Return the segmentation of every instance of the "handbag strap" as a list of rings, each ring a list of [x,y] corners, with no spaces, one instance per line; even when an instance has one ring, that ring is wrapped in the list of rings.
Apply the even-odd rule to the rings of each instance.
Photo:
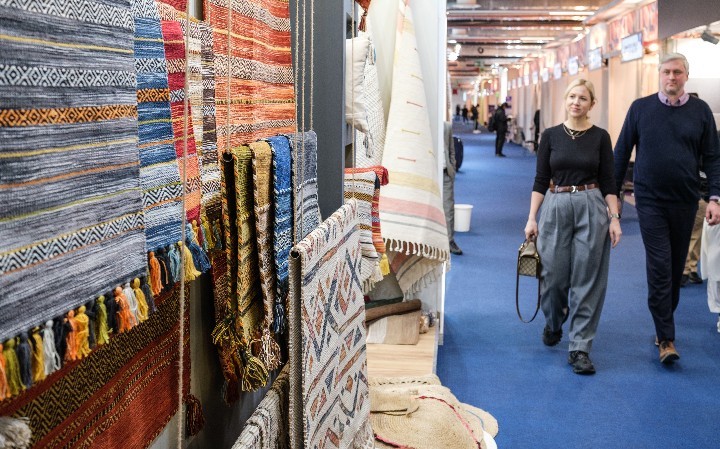
[[[531,319],[529,320],[525,320],[522,315],[520,311],[519,304],[519,281],[520,275],[518,269],[516,272],[516,296],[515,300],[516,304],[516,311],[519,318],[523,323],[529,323],[533,321],[536,317],[539,311],[541,302],[540,295],[540,279],[538,279],[538,283],[537,302],[536,309]]]

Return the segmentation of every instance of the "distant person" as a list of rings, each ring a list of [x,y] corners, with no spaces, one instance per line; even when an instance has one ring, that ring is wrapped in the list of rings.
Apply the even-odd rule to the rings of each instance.
[[[577,79],[570,84],[565,92],[566,121],[543,132],[538,151],[536,175],[531,198],[529,217],[524,231],[527,239],[537,238],[537,246],[542,262],[541,285],[541,307],[547,321],[541,337],[546,346],[555,346],[561,341],[563,322],[570,320],[568,361],[576,374],[594,374],[595,368],[589,356],[604,303],[608,279],[610,247],[618,244],[622,235],[613,172],[613,157],[611,140],[607,131],[592,124],[588,116],[596,101],[593,84],[583,79]],[[538,223],[536,217],[541,204],[543,209]]]
[[[479,114],[477,105],[472,105],[470,111],[471,115],[471,119],[474,125],[474,130],[478,130],[478,124]]]
[[[703,100],[690,96],[684,89],[689,73],[689,62],[681,53],[668,53],[661,58],[659,66],[659,92],[636,100],[630,106],[615,148],[615,170],[616,192],[620,190],[633,148],[635,149],[635,160],[633,172],[634,193],[641,234],[645,249],[649,309],[653,318],[661,363],[672,363],[680,358],[674,343],[676,339],[674,314],[679,302],[680,285],[699,198],[698,168],[701,156],[708,181],[710,201],[707,206],[705,217],[711,227],[720,222],[720,206],[716,203],[720,195],[720,144],[712,111]]]
[[[455,114],[456,120],[460,120],[461,108],[459,104],[457,104],[455,110]]]
[[[468,109],[466,105],[463,105],[463,107],[461,111],[463,122],[463,123],[467,123],[468,121]]]
[[[508,127],[507,122],[507,118],[505,110],[508,106],[508,103],[504,102],[496,110],[493,115],[493,119],[494,127],[496,131],[495,152],[495,157],[506,157],[502,152]]]

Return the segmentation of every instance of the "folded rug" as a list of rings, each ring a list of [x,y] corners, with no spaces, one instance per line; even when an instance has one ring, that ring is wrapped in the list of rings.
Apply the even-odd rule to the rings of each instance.
[[[418,55],[415,49],[417,45],[411,11],[407,0],[399,1],[400,6],[393,73],[392,94],[382,165],[387,168],[391,182],[381,190],[380,214],[383,225],[383,237],[390,252],[408,255],[403,258],[394,258],[389,254],[391,266],[406,297],[422,289],[427,283],[434,282],[441,271],[443,262],[449,260],[448,239],[438,176],[438,149],[433,146],[422,74]]]
[[[422,305],[421,300],[417,299],[406,301],[389,304],[377,306],[370,308],[366,308],[365,319],[368,322],[384,317],[392,315],[401,314],[421,309]]]
[[[357,203],[351,199],[294,247],[291,259],[289,315],[290,321],[290,435],[292,448],[342,448],[373,447],[368,421],[370,403],[368,395],[363,296],[358,275],[361,254],[357,224]]]
[[[0,228],[0,341],[4,341],[93,300],[109,289],[144,275],[146,271],[146,242],[138,150],[137,85],[134,52],[134,20],[129,1],[105,1],[99,15],[96,8],[57,0],[42,2],[12,2],[0,8],[0,48],[4,57],[0,80]],[[63,292],[47,293],[49,287]]]
[[[420,328],[420,321],[422,313],[419,309],[415,311],[387,316],[380,318],[368,323],[367,336],[366,343],[371,344],[415,345],[419,342]]]
[[[380,165],[382,161],[386,133],[385,124],[385,118],[379,85],[375,55],[375,51],[370,33],[358,33],[366,35],[369,42],[369,49],[364,66],[362,88],[364,92],[364,105],[368,126],[368,133],[356,129],[355,138],[355,167],[368,167]]]
[[[319,207],[318,198],[317,171],[317,136],[314,130],[286,135],[290,142],[292,154],[292,176],[294,231],[294,242],[298,242],[313,230],[318,227],[322,220]]]
[[[360,241],[362,252],[362,260],[360,272],[360,277],[363,287],[363,292],[368,292],[376,282],[382,280],[383,276],[380,270],[380,258],[373,243],[372,208],[373,198],[377,181],[377,176],[373,170],[369,169],[362,171],[346,169],[344,177],[344,200],[354,199],[358,206],[358,222],[360,234]]]

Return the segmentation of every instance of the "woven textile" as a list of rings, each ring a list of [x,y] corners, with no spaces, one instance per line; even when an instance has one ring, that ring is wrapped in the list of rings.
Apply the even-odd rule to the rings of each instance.
[[[363,447],[367,446],[367,426],[369,407],[365,343],[364,306],[359,275],[361,256],[357,216],[357,203],[351,199],[316,229],[294,247],[291,259],[290,334],[290,428],[291,448],[342,448]],[[359,432],[366,437],[364,441],[355,441]]]
[[[258,263],[263,305],[262,340],[260,355],[268,370],[275,370],[280,364],[280,348],[274,340],[270,332],[273,322],[273,315],[276,297],[276,284],[273,248],[273,237],[274,221],[272,205],[272,183],[271,179],[272,163],[272,151],[268,143],[264,141],[259,141],[251,144],[254,200],[254,208]]]
[[[29,417],[34,447],[46,449],[73,448],[114,449],[120,441],[125,448],[147,448],[178,410],[179,348],[179,286],[169,293],[156,298],[157,310],[143,324],[115,336],[101,349],[94,351],[80,362],[67,365],[24,393],[10,400],[0,402],[0,414]],[[183,390],[189,392],[190,369],[188,313],[185,309]]]
[[[295,133],[287,136],[290,142],[292,154],[292,174],[294,229],[293,233],[295,242],[302,240],[306,235],[319,226],[322,220],[319,207],[318,198],[317,169],[317,135],[313,130],[301,133]]]
[[[233,148],[263,138],[295,130],[295,97],[293,84],[289,6],[288,0],[234,0],[228,10],[229,0],[204,0],[205,17],[213,30],[213,46],[215,54],[216,108],[218,143],[220,149]]]
[[[41,3],[5,0],[0,8],[0,201],[0,342],[5,340],[94,299],[109,288],[144,274],[146,265],[143,209],[138,157],[136,77],[134,62],[134,23],[129,1],[108,1],[100,8],[83,8],[78,4],[49,0]],[[49,288],[62,290],[62,294],[49,293]]]
[[[246,422],[238,439],[231,449],[245,449],[249,448],[260,449],[284,449],[288,447],[288,407],[287,403],[289,390],[289,376],[288,365],[286,365],[275,380],[266,395]]]
[[[368,292],[376,282],[380,281],[383,277],[379,267],[380,258],[373,243],[372,226],[372,203],[376,185],[378,178],[374,171],[370,169],[364,171],[350,170],[346,169],[344,177],[344,196],[345,200],[353,199],[357,202],[359,235],[362,252],[362,260],[360,272],[360,279],[363,284],[363,292]]]
[[[137,73],[138,129],[139,141],[138,148],[141,165],[140,172],[140,180],[143,191],[143,197],[147,245],[148,251],[156,251],[181,240],[182,198],[182,188],[173,139],[168,82],[164,48],[157,7],[153,0],[133,0],[133,13],[135,20],[135,64]]]
[[[393,73],[392,96],[382,165],[388,169],[391,182],[381,190],[380,213],[383,224],[383,237],[390,251],[407,257],[388,256],[401,288],[407,298],[429,283],[434,282],[442,271],[442,263],[449,260],[448,238],[438,179],[437,149],[433,147],[424,87],[419,58],[416,50],[416,40],[411,10],[407,5],[408,0],[401,0],[400,6]]]
[[[209,215],[211,222],[220,218],[220,176],[216,140],[214,106],[215,85],[214,76],[214,55],[212,47],[212,32],[208,24],[192,17],[188,20],[184,9],[180,11],[166,4],[158,3],[158,7],[161,19],[175,21],[180,23],[184,38],[188,43],[187,75],[188,87],[188,96],[192,120],[193,135],[198,153],[202,186],[202,194],[201,203],[203,210],[203,216]]]
[[[289,290],[288,278],[289,274],[288,260],[292,244],[293,209],[292,203],[291,166],[291,156],[289,142],[286,136],[276,136],[268,139],[272,152],[272,162],[273,192],[272,199],[274,206],[273,253],[276,275],[276,282],[277,290],[273,329],[278,334],[282,334],[286,328],[285,307]]]
[[[370,47],[364,67],[364,75],[362,87],[364,94],[364,104],[369,132],[367,133],[357,130],[355,136],[355,166],[360,168],[381,165],[386,132],[385,123],[385,116],[381,97],[375,58],[375,53],[370,33],[360,33],[366,34],[370,42]]]
[[[172,20],[161,20],[161,26],[167,63],[170,93],[171,115],[173,126],[175,148],[181,177],[185,182],[185,209],[188,222],[199,221],[201,196],[201,183],[199,162],[193,128],[192,106],[187,102],[188,114],[185,114],[185,46],[182,29],[180,22]]]
[[[371,207],[372,229],[372,240],[377,252],[380,254],[386,254],[386,249],[385,244],[382,238],[379,207],[380,193],[381,187],[387,185],[388,181],[388,173],[385,167],[381,166],[374,166],[366,168],[346,168],[344,173],[364,173],[371,169],[377,176],[373,194]]]

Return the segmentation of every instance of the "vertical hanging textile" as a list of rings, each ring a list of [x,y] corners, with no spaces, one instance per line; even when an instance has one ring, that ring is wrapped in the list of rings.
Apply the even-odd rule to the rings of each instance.
[[[108,1],[91,9],[61,0],[48,0],[41,2],[10,2],[0,9],[0,142],[0,267],[0,341],[26,331],[85,303],[113,286],[144,274],[146,265],[143,207],[138,158],[136,76],[134,64],[133,19],[129,0]],[[62,294],[47,294],[47,285],[62,289]]]
[[[370,403],[368,393],[363,296],[359,279],[361,256],[357,215],[357,203],[351,199],[292,249],[290,279],[291,293],[289,302],[290,320],[290,432],[291,448],[345,448],[372,447],[372,433],[368,431]]]
[[[167,63],[170,94],[171,115],[173,127],[175,148],[181,177],[185,183],[185,209],[187,222],[199,221],[201,197],[201,183],[199,162],[193,130],[192,107],[188,104],[188,117],[185,116],[185,71],[186,67],[184,38],[180,22],[172,20],[161,20],[161,26]],[[186,122],[188,127],[184,130]]]
[[[380,281],[383,277],[379,266],[380,258],[373,243],[372,228],[372,203],[377,180],[377,176],[372,169],[365,169],[361,171],[354,169],[346,169],[344,177],[344,195],[345,201],[352,199],[357,202],[359,234],[362,255],[362,261],[360,269],[360,278],[363,288],[363,293],[367,293],[376,282]]]
[[[176,21],[180,23],[184,40],[187,36],[188,48],[187,70],[186,74],[188,78],[188,98],[191,112],[193,135],[199,160],[200,176],[202,183],[202,195],[201,199],[202,213],[202,220],[217,221],[220,217],[220,176],[215,131],[214,104],[214,56],[212,48],[212,33],[209,25],[192,17],[188,19],[184,9],[180,11],[166,4],[158,3],[159,14],[162,20]]]
[[[32,432],[32,447],[47,449],[73,449],[78,448],[115,449],[120,441],[125,448],[148,448],[179,409],[178,398],[179,381],[178,372],[180,337],[180,287],[176,288],[156,298],[157,310],[144,323],[114,337],[100,350],[92,351],[89,356],[74,364],[67,365],[20,396],[0,402],[0,415],[27,416]],[[187,396],[190,387],[189,312],[186,306],[183,320],[185,340],[182,345],[184,367],[182,381],[183,397]]]
[[[313,130],[305,132],[294,133],[287,136],[290,142],[292,154],[292,175],[294,230],[294,242],[302,239],[313,230],[318,227],[322,220],[319,207],[318,198],[317,169],[317,135]]]
[[[223,211],[229,287],[229,293],[224,309],[222,320],[218,320],[212,337],[216,345],[227,348],[239,371],[237,376],[242,391],[253,391],[266,384],[268,374],[266,366],[256,357],[260,352],[259,346],[253,351],[253,342],[258,342],[263,319],[263,302],[261,293],[258,255],[256,247],[256,239],[252,182],[252,153],[249,147],[242,146],[225,155],[227,162],[223,164],[223,185],[225,189]]]
[[[263,315],[260,357],[268,370],[274,370],[280,365],[280,348],[271,334],[271,328],[273,321],[273,312],[276,296],[276,282],[273,252],[273,239],[274,217],[271,198],[272,151],[268,143],[264,141],[258,141],[249,145],[253,155],[252,162],[255,224],[259,272],[263,304]]]
[[[380,219],[379,204],[381,187],[388,184],[388,173],[386,168],[382,166],[374,166],[366,168],[346,168],[344,173],[363,173],[372,170],[377,176],[374,188],[371,207],[372,229],[372,240],[378,254],[382,256],[386,254],[386,248],[382,237],[382,233],[380,223]],[[388,274],[387,272],[382,274]]]
[[[232,0],[232,9],[228,8],[230,0],[204,0],[205,16],[213,30],[213,46],[215,51],[216,115],[219,148],[225,152],[228,141],[231,148],[263,138],[295,130],[295,99],[292,70],[289,4],[287,0]]]
[[[286,313],[285,308],[289,291],[288,278],[288,260],[292,244],[293,209],[292,204],[291,163],[291,156],[289,142],[286,136],[276,136],[268,139],[272,152],[272,163],[273,189],[272,200],[274,207],[273,253],[276,276],[277,291],[273,315],[273,332],[280,335],[284,333],[286,328]]]
[[[438,278],[442,274],[443,262],[449,261],[449,246],[440,189],[437,156],[437,149],[433,146],[421,68],[416,48],[416,40],[411,8],[407,4],[409,0],[400,0],[392,89],[392,96],[382,165],[387,168],[391,182],[381,190],[380,213],[383,224],[383,237],[388,248],[390,264],[406,297],[410,296]]]
[[[382,159],[386,133],[385,122],[385,116],[380,92],[375,53],[370,33],[359,33],[366,34],[369,41],[369,49],[365,63],[363,73],[362,89],[364,93],[364,106],[369,132],[365,133],[356,129],[355,138],[355,167],[364,167],[378,166],[382,163]]]
[[[170,107],[170,92],[168,87],[167,70],[159,16],[154,0],[133,0],[133,14],[135,21],[135,37],[134,50],[137,75],[138,127],[138,149],[140,161],[140,179],[142,187],[146,230],[147,250],[155,252],[167,246],[176,244],[181,238],[182,198],[182,187],[173,137]]]
[[[288,447],[288,409],[287,404],[289,389],[289,378],[287,364],[272,384],[271,388],[245,423],[240,435],[231,449],[244,449],[248,448],[261,449],[276,449]]]

